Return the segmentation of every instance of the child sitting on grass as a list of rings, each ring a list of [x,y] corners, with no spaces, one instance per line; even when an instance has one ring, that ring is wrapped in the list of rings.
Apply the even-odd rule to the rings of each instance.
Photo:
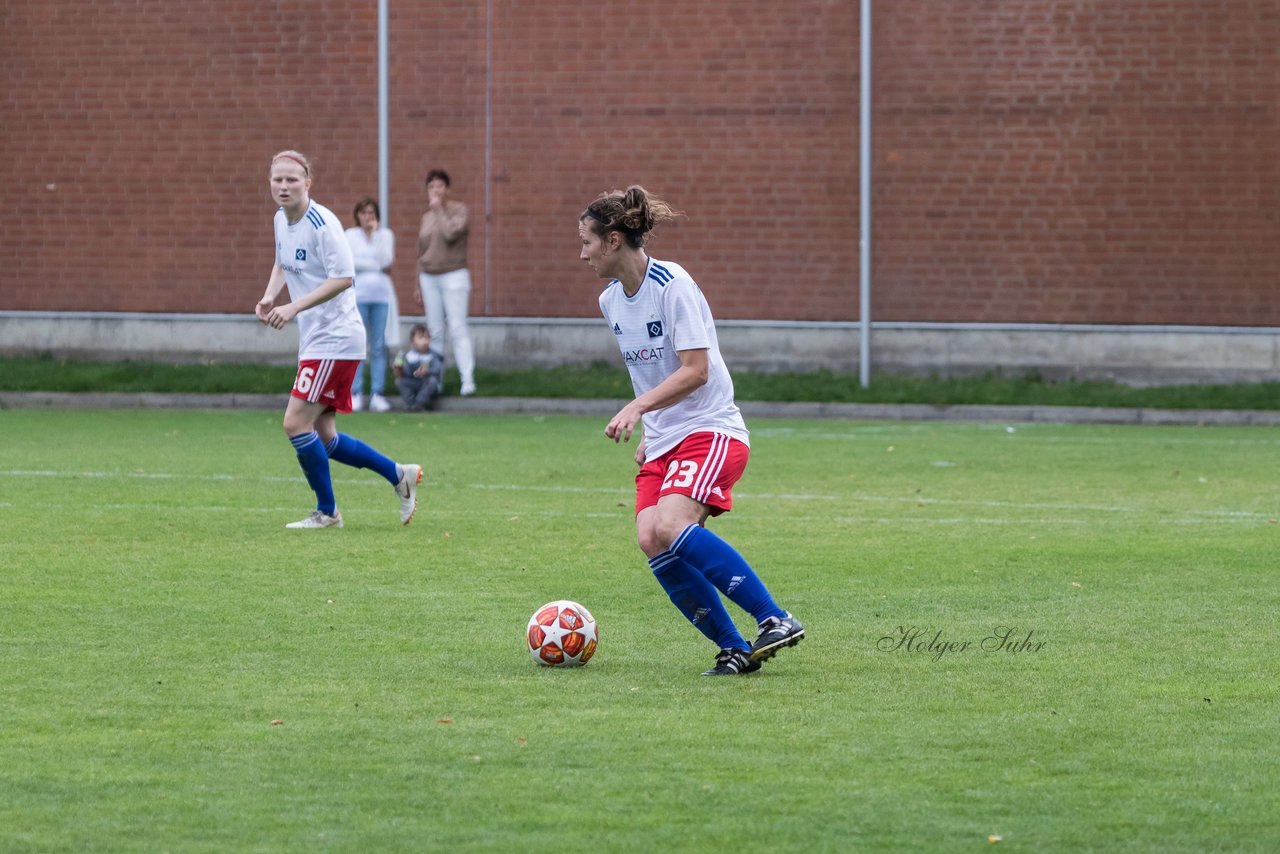
[[[433,408],[441,387],[444,364],[442,354],[431,346],[432,340],[427,327],[421,323],[411,328],[409,349],[398,354],[393,363],[393,373],[406,411],[420,411]]]

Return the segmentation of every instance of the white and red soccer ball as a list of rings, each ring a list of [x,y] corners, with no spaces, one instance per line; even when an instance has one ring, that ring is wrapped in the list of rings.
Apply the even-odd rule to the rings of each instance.
[[[558,600],[543,605],[533,614],[528,623],[526,634],[527,647],[534,662],[542,666],[553,667],[574,667],[586,664],[596,652],[598,641],[597,624],[590,612],[584,606],[569,600]]]

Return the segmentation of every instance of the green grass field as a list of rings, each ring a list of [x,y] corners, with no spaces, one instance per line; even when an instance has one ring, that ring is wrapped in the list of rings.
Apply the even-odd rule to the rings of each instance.
[[[990,373],[972,377],[905,376],[877,374],[868,388],[862,389],[856,376],[827,370],[805,373],[751,373],[734,370],[736,398],[740,401],[916,404],[953,405],[958,404],[1264,410],[1280,409],[1280,382],[1134,387],[1103,380],[1052,380],[1036,375]],[[93,392],[97,391],[222,394],[276,394],[292,385],[296,366],[231,363],[186,364],[134,361],[97,362],[81,360],[0,357],[0,391],[29,392]],[[632,396],[629,378],[613,361],[587,365],[507,371],[479,368],[476,375],[480,396],[618,399]],[[457,370],[446,369],[446,389],[456,390],[459,384]],[[396,395],[394,383],[387,382],[387,393]]]
[[[711,524],[755,564],[780,602],[804,620],[810,637],[748,677],[700,679],[715,652],[669,605],[632,540],[631,451],[603,439],[601,418],[507,416],[344,416],[343,429],[429,471],[418,519],[402,529],[391,488],[370,472],[334,468],[344,531],[284,531],[313,505],[275,413],[8,410],[0,421],[0,851],[1154,851],[1280,851],[1278,766],[1280,578],[1276,433],[1268,429],[754,421],[753,458],[731,514]],[[601,649],[585,669],[539,670],[523,649],[524,624],[537,605],[562,596],[584,602],[601,622]]]

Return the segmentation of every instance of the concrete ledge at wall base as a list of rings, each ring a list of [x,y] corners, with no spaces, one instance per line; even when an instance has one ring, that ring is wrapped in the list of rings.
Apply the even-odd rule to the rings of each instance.
[[[824,419],[923,422],[943,421],[1001,423],[1227,426],[1280,426],[1280,410],[1191,410],[1054,406],[792,403],[747,401],[739,404],[749,423],[757,419]],[[106,393],[0,392],[0,410],[44,408],[73,409],[224,409],[273,410],[283,413],[287,395]],[[431,418],[439,414],[555,414],[595,416],[601,418],[601,428],[627,401],[600,399],[485,397],[442,397],[432,412],[353,413],[343,419]]]
[[[0,392],[0,411],[11,409],[212,409],[279,410],[283,415],[288,395],[287,390],[280,394],[178,394],[135,392]]]
[[[972,376],[995,372],[1014,377],[1034,372],[1049,379],[1113,379],[1134,385],[1280,381],[1280,330],[1269,327],[1137,326],[1036,324],[966,324],[885,322],[871,324],[872,374]],[[46,354],[61,358],[202,362],[213,361],[291,364],[296,361],[297,333],[295,324],[279,332],[265,328],[250,314],[173,314],[0,311],[0,355],[19,356]],[[717,322],[720,346],[731,371],[858,373],[859,326],[856,322],[722,321]],[[599,318],[481,318],[470,319],[478,365],[499,370],[620,362],[616,342]],[[402,317],[401,339],[408,341],[408,329],[422,317]]]

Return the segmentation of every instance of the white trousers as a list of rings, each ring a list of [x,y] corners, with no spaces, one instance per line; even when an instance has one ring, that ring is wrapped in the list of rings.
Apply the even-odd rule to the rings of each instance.
[[[467,321],[471,282],[468,269],[464,268],[439,275],[419,273],[419,282],[426,315],[427,324],[433,343],[442,348],[447,327],[448,337],[460,375],[461,383],[464,387],[474,385],[474,352]]]

